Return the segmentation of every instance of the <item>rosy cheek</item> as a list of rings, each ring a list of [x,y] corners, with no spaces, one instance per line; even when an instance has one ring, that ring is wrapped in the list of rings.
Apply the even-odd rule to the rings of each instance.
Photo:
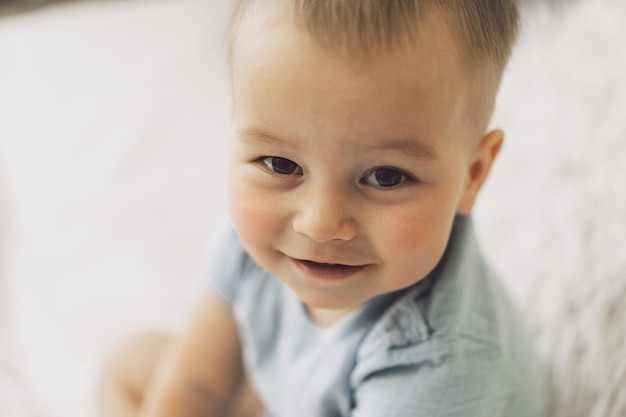
[[[423,252],[432,244],[432,226],[427,223],[411,218],[404,218],[397,222],[394,226],[387,229],[394,234],[389,238],[393,239],[393,245],[397,247],[398,252],[404,252],[408,255],[413,253],[415,257],[418,253],[423,256]]]
[[[243,241],[244,245],[252,249],[258,245],[262,245],[271,239],[275,234],[276,219],[275,212],[271,209],[275,206],[268,203],[264,197],[254,188],[241,182],[236,183],[231,182],[229,194],[229,212],[234,225]]]
[[[380,233],[385,236],[383,245],[388,256],[388,261],[395,263],[394,268],[400,276],[404,276],[408,280],[422,277],[433,269],[444,252],[449,232],[447,217],[432,213],[426,213],[418,210],[413,211],[393,218],[393,220],[379,226]]]

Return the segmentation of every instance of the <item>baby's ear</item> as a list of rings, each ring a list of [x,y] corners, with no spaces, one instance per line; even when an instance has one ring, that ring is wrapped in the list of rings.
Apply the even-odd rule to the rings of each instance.
[[[475,203],[476,198],[490,171],[493,163],[497,156],[503,144],[504,134],[503,130],[494,130],[485,135],[471,157],[467,174],[467,180],[457,209],[457,213],[463,215],[468,215],[471,211]]]

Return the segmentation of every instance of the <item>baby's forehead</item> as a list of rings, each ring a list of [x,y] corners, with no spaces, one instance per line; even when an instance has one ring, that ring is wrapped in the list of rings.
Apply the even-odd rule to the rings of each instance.
[[[411,52],[398,51],[385,53],[381,56],[374,54],[358,63],[353,59],[321,48],[306,34],[286,22],[266,30],[260,30],[240,45],[233,74],[237,126],[269,126],[268,131],[287,137],[306,137],[331,136],[338,139],[349,138],[351,144],[361,145],[352,139],[359,138],[370,144],[377,140],[448,137],[450,129],[457,130],[460,115],[468,105],[468,85],[459,60],[448,54],[439,54],[445,45],[425,43]]]

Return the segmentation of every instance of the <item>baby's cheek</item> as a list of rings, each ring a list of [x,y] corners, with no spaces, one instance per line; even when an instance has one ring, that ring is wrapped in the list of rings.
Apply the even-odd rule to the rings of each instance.
[[[449,228],[445,222],[435,216],[412,216],[397,217],[392,224],[387,224],[382,231],[386,234],[385,245],[391,261],[394,261],[399,276],[403,276],[407,279],[418,280],[430,272],[437,264],[444,252],[449,234]]]
[[[387,217],[386,221],[378,223],[378,235],[384,237],[384,242],[385,246],[396,251],[410,251],[419,250],[425,243],[425,238],[429,233],[429,229],[425,223],[415,218],[419,216],[403,215],[397,215]]]
[[[230,189],[229,196],[229,210],[231,218],[244,246],[249,250],[254,252],[265,246],[270,245],[276,234],[277,213],[276,206],[276,202],[272,203],[271,199],[258,193],[254,188],[249,187],[244,184],[233,184]]]

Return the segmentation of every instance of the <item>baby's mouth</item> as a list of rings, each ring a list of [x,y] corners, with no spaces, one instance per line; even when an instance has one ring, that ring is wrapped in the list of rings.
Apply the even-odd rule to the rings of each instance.
[[[322,263],[308,260],[292,259],[293,263],[303,272],[310,277],[321,279],[341,279],[346,278],[366,268],[368,265],[350,265],[334,263]]]
[[[328,269],[337,268],[359,268],[359,266],[354,266],[342,264],[332,263],[322,263],[311,261],[306,260],[302,260],[300,261],[315,268],[330,268]]]

